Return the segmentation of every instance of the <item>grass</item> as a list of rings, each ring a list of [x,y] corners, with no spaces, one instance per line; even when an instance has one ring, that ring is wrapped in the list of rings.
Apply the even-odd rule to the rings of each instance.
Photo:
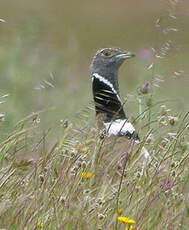
[[[135,125],[139,127],[146,127],[146,133],[140,146],[145,145],[152,157],[152,161],[145,169],[142,175],[141,171],[143,166],[139,152],[132,155],[132,151],[117,153],[110,145],[106,144],[106,135],[96,130],[91,109],[87,108],[80,113],[79,119],[71,121],[62,121],[59,128],[61,133],[58,139],[47,138],[54,130],[48,128],[45,132],[41,131],[39,117],[44,111],[30,115],[17,124],[14,131],[1,143],[0,148],[1,155],[0,184],[1,197],[0,204],[0,227],[6,229],[124,229],[130,225],[117,220],[119,215],[133,220],[137,223],[131,225],[136,229],[187,229],[189,216],[188,202],[189,176],[188,163],[189,159],[188,144],[188,133],[189,123],[188,114],[181,114],[177,118],[160,102],[156,102],[146,105],[146,99],[153,98],[151,94],[139,95],[140,107],[142,103],[142,112],[135,121]]]
[[[0,229],[12,230],[17,229],[62,229],[66,230],[75,229],[86,230],[91,229],[106,230],[159,230],[163,229],[172,230],[188,230],[189,214],[189,172],[188,168],[189,158],[189,113],[183,111],[187,106],[188,90],[184,86],[187,81],[187,74],[174,64],[171,60],[177,53],[177,44],[173,38],[173,33],[178,31],[174,28],[178,0],[165,1],[168,5],[168,12],[156,21],[156,27],[160,32],[161,42],[151,53],[150,63],[145,71],[138,63],[137,76],[150,81],[127,96],[127,107],[133,116],[129,118],[139,131],[142,141],[135,155],[131,148],[121,152],[107,144],[107,135],[96,129],[93,110],[90,105],[74,116],[70,116],[80,105],[70,93],[73,89],[80,101],[86,101],[86,94],[78,94],[87,84],[82,87],[78,84],[81,73],[78,68],[71,70],[74,65],[67,66],[54,57],[49,50],[29,41],[30,33],[23,35],[24,39],[11,46],[5,42],[1,48],[1,72],[5,77],[0,80],[2,88],[9,87],[10,99],[7,99],[6,90],[1,90],[0,101],[5,103],[1,106],[0,126],[3,131],[0,140]],[[143,172],[143,159],[140,155],[140,150],[143,146],[147,148],[152,158],[151,162],[147,164]],[[17,123],[14,121],[30,111],[36,111],[42,109],[41,111],[32,113]],[[161,92],[166,90],[169,85],[169,96],[163,101]],[[67,113],[70,120],[61,120],[63,112]],[[69,82],[75,83],[76,89],[69,88]],[[61,109],[55,112],[51,108],[52,104]],[[172,64],[173,68],[171,73],[166,71]],[[179,96],[185,99],[173,101]],[[184,101],[184,106],[180,105],[180,101]],[[64,92],[60,86],[65,85]],[[51,114],[46,111],[50,107]],[[187,61],[187,55],[182,62]],[[136,78],[132,83],[136,85]],[[66,99],[69,98],[69,107]],[[182,80],[182,86],[178,84]]]

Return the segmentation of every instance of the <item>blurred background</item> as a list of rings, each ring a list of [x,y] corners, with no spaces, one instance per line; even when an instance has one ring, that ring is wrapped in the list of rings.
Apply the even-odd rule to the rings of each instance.
[[[91,84],[89,73],[89,66],[92,58],[98,48],[117,46],[134,52],[137,56],[123,65],[120,71],[120,90],[123,98],[128,97],[128,101],[126,105],[128,115],[137,114],[138,110],[137,104],[131,97],[137,93],[137,89],[147,81],[158,79],[155,83],[157,100],[168,100],[172,101],[169,106],[176,114],[188,111],[189,92],[189,66],[188,62],[189,44],[189,0],[162,0],[158,1],[152,0],[113,0],[93,1],[85,0],[81,1],[49,0],[34,1],[18,0],[1,0],[0,7],[0,43],[0,97],[8,93],[8,97],[1,98],[0,113],[5,114],[5,121],[0,123],[1,133],[5,134],[13,128],[16,122],[33,112],[46,109],[41,120],[43,127],[59,125],[60,120],[67,119],[71,120],[92,101]]]

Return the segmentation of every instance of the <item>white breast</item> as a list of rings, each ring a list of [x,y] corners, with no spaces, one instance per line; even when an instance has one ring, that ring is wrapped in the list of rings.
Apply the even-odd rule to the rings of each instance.
[[[104,124],[105,128],[109,135],[119,135],[117,134],[125,135],[127,133],[133,134],[131,133],[135,132],[135,129],[132,124],[125,119],[118,119],[112,122],[105,122]]]
[[[108,135],[115,135],[113,136],[119,135],[123,135],[123,136],[128,134],[129,132],[132,135],[135,131],[135,129],[132,124],[125,119],[118,119],[112,122],[104,122],[104,124],[105,128],[108,133]],[[143,146],[141,150],[141,154],[143,155],[144,159],[145,159],[143,163],[145,168],[150,161],[151,161],[151,157],[149,153],[145,147]],[[140,142],[139,140],[135,140],[136,145],[137,144],[140,144]]]

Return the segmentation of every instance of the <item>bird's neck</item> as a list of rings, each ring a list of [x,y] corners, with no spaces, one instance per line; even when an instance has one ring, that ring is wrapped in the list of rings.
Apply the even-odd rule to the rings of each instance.
[[[104,68],[101,67],[100,69],[96,68],[94,72],[90,73],[93,75],[93,74],[97,74],[101,76],[105,79],[109,81],[113,86],[114,88],[117,92],[119,95],[119,90],[118,75],[118,70],[116,70],[112,68],[108,68],[104,67]]]
[[[125,114],[123,110],[123,106],[120,97],[119,92],[119,88],[117,76],[117,73],[105,73],[101,74],[100,72],[93,72],[92,75],[92,81],[93,95],[95,104],[96,114],[98,115],[100,114],[104,114],[104,121],[110,121],[118,119],[124,119],[126,118]]]

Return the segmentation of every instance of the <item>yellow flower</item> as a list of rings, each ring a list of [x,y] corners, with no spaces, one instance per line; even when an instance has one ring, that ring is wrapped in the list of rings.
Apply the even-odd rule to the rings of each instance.
[[[133,230],[133,226],[131,224],[128,229],[126,226],[125,230]]]
[[[81,173],[81,178],[86,179],[90,179],[93,175],[93,173],[89,172],[85,172]]]
[[[121,216],[117,218],[118,221],[128,224],[134,224],[137,223],[133,220],[126,217],[123,217]]]
[[[123,209],[118,209],[118,213],[120,216],[123,212]]]
[[[95,139],[93,138],[86,140],[85,144],[88,145],[95,142]]]
[[[37,228],[42,228],[43,226],[43,222],[39,221],[37,223]]]
[[[82,153],[86,153],[84,154],[88,153],[89,149],[88,147],[84,147],[81,149]]]

